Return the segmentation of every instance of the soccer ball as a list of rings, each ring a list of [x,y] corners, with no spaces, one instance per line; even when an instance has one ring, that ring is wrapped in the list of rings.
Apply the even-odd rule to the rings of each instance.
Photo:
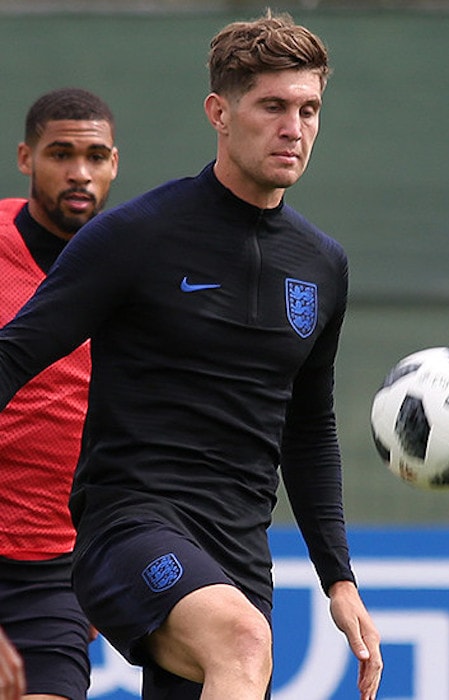
[[[371,427],[375,445],[380,456],[391,472],[404,481],[414,486],[426,489],[440,489],[449,488],[449,347],[435,347],[416,352],[400,360],[387,375],[382,386],[374,397],[371,414]]]

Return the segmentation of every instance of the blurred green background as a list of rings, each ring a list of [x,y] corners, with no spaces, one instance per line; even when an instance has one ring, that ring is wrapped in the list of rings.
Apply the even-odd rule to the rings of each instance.
[[[448,180],[449,152],[449,13],[443,10],[405,9],[359,5],[358,9],[324,7],[309,1],[307,9],[298,3],[278,5],[272,9],[290,11],[297,21],[319,33],[329,47],[334,73],[325,94],[321,131],[309,169],[301,181],[287,193],[287,201],[346,247],[351,262],[351,294],[337,368],[337,410],[345,468],[345,503],[349,524],[447,523],[449,492],[420,492],[396,480],[381,463],[372,444],[369,419],[372,398],[387,371],[401,357],[421,348],[449,344],[449,203]],[[208,90],[206,60],[210,37],[230,20],[255,17],[264,11],[265,4],[233,2],[224,9],[203,2],[208,11],[169,11],[170,3],[160,3],[158,12],[63,12],[39,13],[0,2],[0,81],[2,101],[0,112],[0,197],[27,195],[28,182],[16,169],[16,145],[22,138],[25,113],[33,100],[48,89],[75,85],[95,91],[109,102],[117,118],[117,141],[121,155],[119,176],[108,203],[114,205],[170,178],[194,173],[215,156],[215,135],[203,116],[202,102]],[[274,522],[287,524],[292,519],[282,488]]]

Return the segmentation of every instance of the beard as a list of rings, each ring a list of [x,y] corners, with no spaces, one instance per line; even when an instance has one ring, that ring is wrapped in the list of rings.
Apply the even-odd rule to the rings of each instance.
[[[72,236],[86,223],[101,211],[106,201],[106,196],[99,203],[94,196],[83,188],[75,187],[66,190],[60,193],[56,200],[49,198],[38,186],[34,177],[31,187],[31,197],[37,201],[47,217],[57,228],[57,229],[65,234]],[[65,213],[63,209],[63,202],[64,198],[75,193],[87,196],[93,206],[87,212],[78,214]]]

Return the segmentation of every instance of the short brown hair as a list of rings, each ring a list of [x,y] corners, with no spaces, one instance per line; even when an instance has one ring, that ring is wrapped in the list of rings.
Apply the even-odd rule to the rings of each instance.
[[[208,64],[211,92],[244,94],[253,87],[259,73],[288,69],[317,70],[323,90],[330,72],[327,50],[321,39],[306,28],[296,24],[290,15],[286,13],[274,16],[269,9],[264,17],[251,21],[237,21],[226,26],[211,40]]]
[[[86,90],[79,88],[60,88],[44,94],[36,100],[27,113],[25,125],[25,142],[29,145],[33,145],[38,141],[47,122],[63,120],[97,120],[106,121],[110,124],[112,133],[114,136],[115,126],[113,114],[109,107],[101,98]]]

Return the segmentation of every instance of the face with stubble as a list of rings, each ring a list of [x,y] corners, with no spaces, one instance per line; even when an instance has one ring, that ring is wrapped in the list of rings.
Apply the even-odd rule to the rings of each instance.
[[[118,153],[114,144],[111,126],[107,121],[73,120],[57,120],[47,122],[37,142],[32,145],[24,143],[19,144],[18,157],[18,167],[21,172],[31,177],[29,208],[30,214],[35,220],[52,233],[61,238],[68,240],[88,221],[102,209],[106,202],[112,181],[116,178],[118,163]]]
[[[319,128],[319,119],[322,100],[322,87],[319,74],[313,70],[288,69],[260,74],[252,88],[242,95],[219,95],[211,92],[204,105],[210,121],[218,133],[218,148],[215,172],[219,180],[239,197],[261,208],[277,206],[285,189],[296,183],[306,169]]]

